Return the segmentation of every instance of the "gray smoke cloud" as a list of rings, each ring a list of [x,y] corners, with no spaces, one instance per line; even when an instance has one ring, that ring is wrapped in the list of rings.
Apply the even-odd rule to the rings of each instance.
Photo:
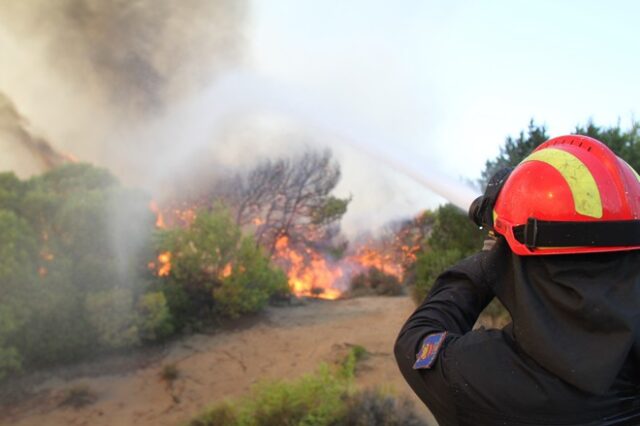
[[[77,89],[96,100],[112,104],[122,117],[134,113],[152,113],[162,109],[168,102],[184,96],[206,84],[220,71],[239,62],[242,57],[244,42],[243,34],[247,5],[243,0],[121,0],[23,0],[0,2],[0,23],[8,28],[24,42],[36,41],[44,45],[47,63]]]
[[[319,103],[325,107],[316,108],[313,101],[305,102],[305,92],[289,97],[288,91],[297,92],[287,86],[270,88],[270,82],[252,78],[247,62],[249,13],[249,0],[0,0],[0,89],[16,114],[0,111],[7,128],[20,129],[29,120],[27,135],[47,143],[52,152],[70,154],[79,159],[109,168],[128,185],[142,186],[158,198],[171,186],[177,188],[183,181],[189,183],[231,173],[240,166],[249,167],[261,156],[275,157],[289,154],[303,145],[332,144],[344,171],[339,190],[341,196],[356,194],[349,217],[354,227],[414,210],[424,191],[404,178],[395,176],[397,170],[379,170],[378,160],[351,147],[342,149],[340,136],[370,145],[383,144],[388,141],[363,126],[355,126],[349,114],[341,114],[332,101]],[[24,177],[56,164],[45,164],[24,141],[16,143],[13,130],[11,142],[0,131],[0,170],[16,170]],[[291,131],[291,123],[273,123],[272,110],[294,122],[293,128],[304,127],[303,135]],[[256,125],[253,116],[266,115],[265,124]]]
[[[33,160],[36,171],[47,170],[73,160],[70,156],[59,152],[44,138],[40,136],[32,129],[28,120],[20,114],[14,104],[7,96],[0,92],[0,136],[2,139],[3,152],[6,152],[5,157],[0,165],[7,167],[10,164],[1,164],[10,159],[6,158],[8,153],[21,154],[29,153],[32,160]]]
[[[193,141],[213,137],[193,123],[206,121],[207,106],[190,107],[192,101],[224,73],[243,65],[246,48],[247,0],[38,0],[0,1],[0,49],[3,63],[0,69],[0,87],[5,104],[11,105],[10,111],[4,108],[0,113],[4,127],[23,128],[26,116],[52,151],[71,154],[78,159],[107,167],[127,183],[154,190],[163,178],[175,171],[174,158],[189,150]],[[43,163],[41,150],[23,142],[15,143],[15,130],[13,140],[0,133],[0,145],[5,153],[0,168],[14,170],[24,177],[60,163],[56,160]]]

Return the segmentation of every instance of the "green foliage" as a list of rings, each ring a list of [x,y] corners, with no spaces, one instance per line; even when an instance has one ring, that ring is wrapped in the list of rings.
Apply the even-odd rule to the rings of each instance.
[[[495,159],[486,161],[485,168],[481,174],[481,178],[479,182],[484,189],[490,178],[498,171],[507,167],[514,167],[530,154],[537,146],[549,139],[549,136],[544,125],[536,125],[532,119],[528,126],[527,132],[521,131],[517,138],[508,136],[504,144],[500,149],[500,153]]]
[[[338,373],[343,377],[350,380],[355,377],[356,370],[358,363],[366,358],[369,354],[367,350],[363,346],[359,345],[354,345],[349,351],[341,363],[341,367]]]
[[[217,404],[192,420],[189,426],[279,426],[284,425],[297,426],[406,425],[424,425],[416,416],[409,403],[403,400],[397,400],[392,394],[379,391],[358,392],[354,389],[353,380],[357,364],[367,353],[366,349],[360,346],[354,346],[335,370],[323,363],[315,374],[309,374],[293,381],[273,381],[258,383],[249,395],[235,402],[228,401]]]
[[[220,281],[225,268],[235,257],[242,235],[240,228],[233,221],[229,212],[222,206],[218,205],[210,212],[203,210],[198,211],[192,225],[187,228],[177,228],[159,231],[156,247],[159,252],[168,251],[172,253],[170,277],[185,287],[204,287],[210,290]]]
[[[351,281],[350,290],[351,296],[361,296],[373,294],[377,295],[394,296],[402,294],[403,289],[397,277],[386,273],[375,267],[371,267],[366,272],[360,273],[354,276]]]
[[[263,252],[255,243],[252,237],[243,237],[239,242],[232,271],[230,275],[222,280],[220,286],[214,289],[213,294],[217,304],[217,312],[224,316],[235,317],[241,314],[256,312],[265,306],[271,296],[289,293],[288,280],[283,271],[272,267],[267,256]]]
[[[211,212],[199,211],[193,224],[188,228],[163,231],[158,236],[157,248],[159,252],[170,251],[172,254],[170,275],[166,278],[170,286],[180,287],[183,291],[165,287],[170,307],[175,308],[171,313],[184,321],[188,321],[191,316],[212,318],[217,315],[229,317],[236,317],[240,315],[257,311],[264,307],[272,295],[289,292],[286,277],[282,271],[271,266],[269,259],[251,236],[244,236],[233,220],[228,210],[221,206],[215,206]]]
[[[276,381],[258,383],[252,390],[251,394],[234,404],[227,402],[219,404],[208,410],[189,423],[190,425],[207,426],[221,425],[230,426],[269,426],[292,425],[331,425],[344,413],[344,399],[349,390],[350,383],[341,377],[332,372],[328,365],[321,365],[317,373],[304,376],[292,382]]]
[[[24,325],[28,319],[32,309],[29,304],[30,293],[36,289],[35,285],[38,279],[36,271],[37,248],[34,234],[27,222],[20,218],[12,211],[0,209],[0,292],[1,296],[0,301],[0,379],[8,372],[20,369],[22,357],[11,339]]]
[[[351,197],[343,199],[328,195],[321,205],[313,210],[311,215],[313,224],[328,224],[337,221],[346,213],[348,206],[352,199]]]
[[[427,242],[427,249],[418,254],[415,266],[415,286],[413,290],[413,297],[417,302],[421,302],[431,288],[436,278],[449,266],[481,249],[485,233],[477,228],[468,218],[466,214],[450,203],[439,208],[435,213],[435,220],[431,234]]]
[[[170,335],[174,332],[174,326],[172,317],[164,293],[158,291],[144,294],[138,299],[137,306],[137,328],[141,339],[147,341],[154,341],[163,339]]]
[[[629,163],[636,171],[640,169],[640,123],[633,121],[629,129],[624,130],[618,125],[610,127],[603,127],[595,125],[593,122],[589,121],[586,126],[577,126],[574,133],[589,136],[599,140],[603,142],[619,156]]]
[[[147,286],[144,268],[149,251],[149,241],[153,228],[153,217],[148,208],[148,198],[141,193],[123,188],[108,171],[83,164],[71,164],[22,182],[12,174],[0,174],[0,293],[0,375],[9,370],[15,370],[19,363],[30,368],[77,360],[102,349],[112,349],[127,346],[137,341],[135,303]]]
[[[71,387],[65,390],[62,396],[62,399],[59,404],[61,406],[69,406],[75,408],[81,408],[94,403],[97,399],[97,394],[89,385],[82,383]]]
[[[97,339],[102,346],[110,348],[118,348],[130,346],[138,343],[138,330],[135,324],[135,314],[133,308],[133,297],[130,291],[123,289],[112,289],[88,294],[86,298],[86,307],[88,320],[95,330]]]
[[[526,133],[522,131],[517,138],[509,136],[500,150],[500,154],[494,159],[486,162],[479,181],[483,188],[494,173],[503,168],[516,166],[538,146],[549,139],[545,126],[536,124],[531,119]],[[615,126],[607,127],[598,126],[590,121],[585,125],[577,125],[573,133],[589,136],[599,140],[604,143],[618,155],[630,164],[636,170],[640,170],[640,123],[634,121],[628,129],[622,129],[619,124]]]
[[[179,378],[180,372],[176,364],[175,363],[171,363],[163,366],[160,372],[160,378],[165,381],[170,383]]]
[[[227,402],[222,402],[207,410],[195,418],[188,423],[189,426],[232,426],[241,425],[237,408],[233,405]]]
[[[417,303],[421,303],[431,289],[437,277],[449,267],[464,258],[459,250],[455,249],[446,249],[441,251],[430,251],[420,254],[417,258],[415,266],[416,276],[415,285],[412,292],[412,296]]]

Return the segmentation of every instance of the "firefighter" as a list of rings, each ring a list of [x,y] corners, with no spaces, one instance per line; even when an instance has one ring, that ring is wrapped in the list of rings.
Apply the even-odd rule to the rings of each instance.
[[[460,425],[640,425],[640,176],[625,162],[594,138],[572,135],[552,139],[541,145],[514,169],[501,171],[492,178],[485,193],[472,204],[470,215],[476,223],[490,229],[495,236],[495,244],[458,263],[439,276],[429,294],[403,326],[395,344],[395,356],[404,378],[433,414],[441,426]],[[511,323],[501,329],[472,329],[480,313],[496,296],[511,314]]]

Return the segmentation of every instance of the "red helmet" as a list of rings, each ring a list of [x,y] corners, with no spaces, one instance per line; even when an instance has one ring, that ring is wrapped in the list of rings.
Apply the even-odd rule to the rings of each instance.
[[[618,251],[640,249],[640,176],[623,160],[618,157],[601,142],[586,136],[572,135],[554,138],[540,145],[509,174],[498,195],[493,208],[493,229],[505,237],[512,251],[519,255],[537,255]]]

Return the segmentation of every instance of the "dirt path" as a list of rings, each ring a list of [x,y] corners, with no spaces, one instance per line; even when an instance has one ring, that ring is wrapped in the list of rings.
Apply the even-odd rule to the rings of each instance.
[[[256,381],[266,378],[294,378],[313,370],[323,361],[331,362],[344,353],[351,344],[363,345],[371,354],[356,378],[359,386],[381,385],[394,388],[398,394],[405,394],[415,401],[417,410],[427,413],[401,378],[392,357],[392,345],[399,328],[414,306],[408,297],[371,297],[331,302],[317,301],[301,306],[282,308],[269,308],[262,321],[244,329],[221,332],[214,335],[194,335],[172,344],[163,356],[157,356],[145,367],[119,374],[110,374],[66,380],[53,376],[40,386],[35,397],[7,409],[0,416],[0,424],[25,425],[176,425],[184,423],[211,403],[245,394]],[[96,393],[97,401],[83,408],[60,407],[60,401],[66,389],[84,384]],[[161,367],[174,362],[180,375],[170,386],[160,379]]]

